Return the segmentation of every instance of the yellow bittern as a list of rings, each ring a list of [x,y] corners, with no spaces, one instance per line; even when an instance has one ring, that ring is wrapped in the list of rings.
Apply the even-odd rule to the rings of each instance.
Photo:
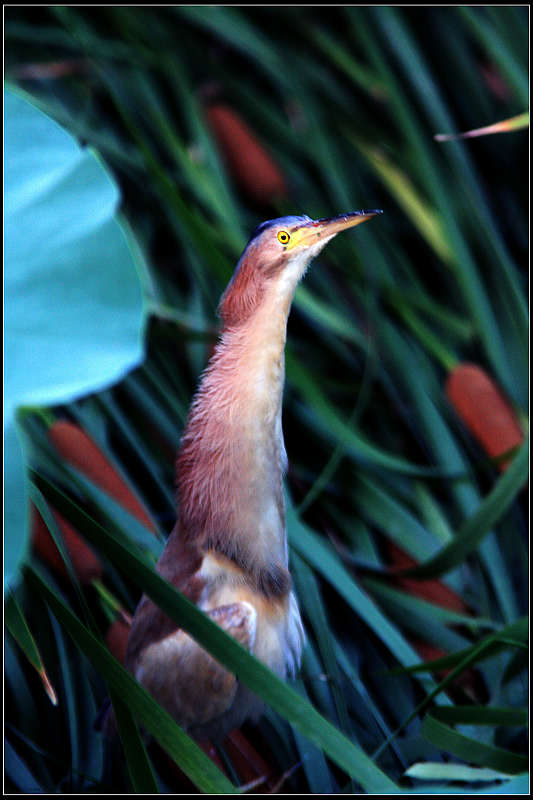
[[[336,234],[367,220],[380,211],[361,211],[315,221],[306,216],[288,216],[264,222],[255,230],[220,301],[221,334],[191,407],[177,459],[177,475],[179,518],[155,569],[167,580],[283,679],[299,665],[304,635],[297,603],[290,585],[282,479],[287,465],[281,421],[286,325],[294,292],[309,263]],[[199,739],[220,737],[261,711],[260,701],[144,595],[135,613],[127,648],[126,665],[136,678],[189,733]]]

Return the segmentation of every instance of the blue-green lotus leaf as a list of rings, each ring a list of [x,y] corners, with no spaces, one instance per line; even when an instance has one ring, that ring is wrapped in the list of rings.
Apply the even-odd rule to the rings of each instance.
[[[73,137],[26,99],[9,88],[4,90],[4,164],[5,184],[4,207],[4,297],[5,385],[4,412],[5,524],[5,579],[14,579],[28,544],[26,491],[22,455],[14,421],[15,409],[22,405],[46,405],[67,402],[82,394],[98,391],[114,383],[143,359],[144,308],[140,281],[127,237],[116,216],[120,197],[114,181],[92,150],[80,146]]]

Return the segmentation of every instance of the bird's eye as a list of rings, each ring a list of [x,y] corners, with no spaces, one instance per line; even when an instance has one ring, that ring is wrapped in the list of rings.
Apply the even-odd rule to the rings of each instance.
[[[284,231],[279,231],[277,235],[278,240],[281,244],[285,245],[289,242],[290,238],[290,236],[288,232]]]

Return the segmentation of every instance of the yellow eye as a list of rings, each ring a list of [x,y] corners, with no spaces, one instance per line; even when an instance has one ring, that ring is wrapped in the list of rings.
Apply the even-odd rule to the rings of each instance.
[[[281,244],[285,245],[289,242],[290,238],[290,236],[288,232],[282,230],[278,232],[277,236],[278,240]]]

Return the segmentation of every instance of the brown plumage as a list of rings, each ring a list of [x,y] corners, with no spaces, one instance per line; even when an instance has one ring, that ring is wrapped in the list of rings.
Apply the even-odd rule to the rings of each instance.
[[[371,218],[376,212],[357,212],[328,220],[311,221],[308,217],[286,217],[261,224],[248,244],[220,304],[221,336],[192,404],[177,460],[178,507],[179,518],[156,568],[161,575],[282,678],[299,666],[303,638],[303,629],[288,570],[283,482],[286,460],[281,424],[286,325],[294,291],[309,262],[337,232]],[[261,711],[261,702],[144,595],[136,611],[127,648],[126,665],[151,694],[168,710],[178,723],[199,739],[219,737]]]

